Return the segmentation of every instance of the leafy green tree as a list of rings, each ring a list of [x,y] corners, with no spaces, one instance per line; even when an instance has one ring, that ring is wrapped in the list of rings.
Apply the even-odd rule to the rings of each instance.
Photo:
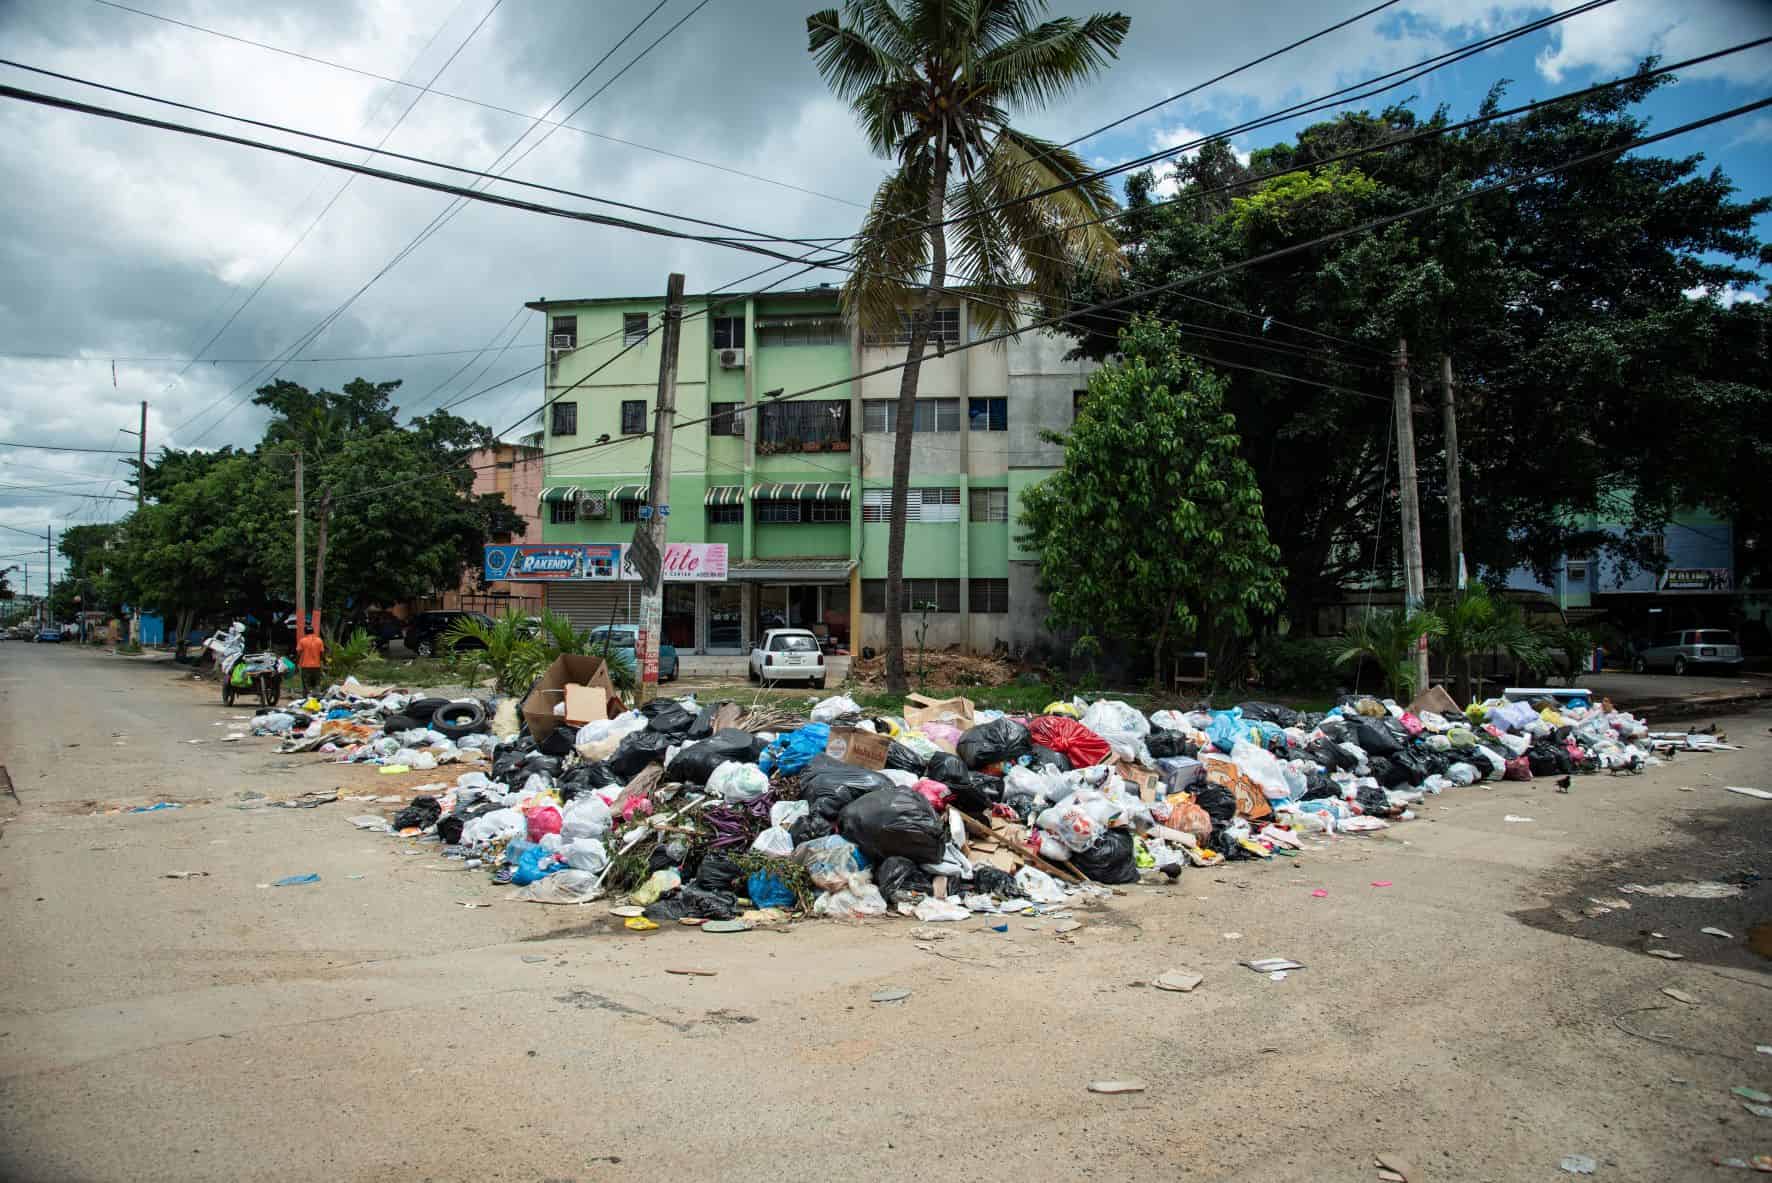
[[[1023,542],[1038,555],[1053,627],[1150,644],[1159,678],[1172,646],[1189,636],[1205,635],[1216,653],[1252,631],[1254,622],[1277,607],[1281,593],[1280,550],[1270,542],[1254,473],[1241,455],[1234,419],[1223,410],[1223,380],[1182,354],[1176,328],[1141,318],[1120,335],[1121,358],[1092,374],[1083,412],[1067,436],[1049,438],[1064,445],[1064,464],[1055,474],[1029,489],[1023,499]]]
[[[1441,636],[1446,628],[1444,621],[1430,611],[1390,609],[1370,613],[1350,627],[1343,638],[1344,648],[1337,658],[1337,665],[1356,666],[1368,659],[1379,667],[1385,689],[1406,702],[1418,691],[1415,655],[1420,639]]]
[[[1460,702],[1468,704],[1474,700],[1471,659],[1499,651],[1517,663],[1535,669],[1543,668],[1549,659],[1544,636],[1527,624],[1517,603],[1491,595],[1485,584],[1473,583],[1465,593],[1438,597],[1431,610],[1443,626],[1429,646],[1446,660],[1448,671],[1457,670]]]
[[[1109,188],[1076,153],[1011,127],[1011,108],[1039,108],[1074,91],[1115,57],[1131,22],[1118,12],[1041,20],[1046,0],[847,0],[843,8],[818,11],[807,20],[809,49],[829,87],[850,104],[876,155],[896,161],[896,169],[878,188],[857,240],[854,274],[842,291],[843,308],[866,332],[892,338],[908,325],[907,363],[901,373],[887,555],[886,650],[888,691],[906,691],[902,610],[903,557],[914,411],[924,350],[948,280],[950,240],[968,287],[983,302],[972,304],[976,326],[987,331],[1008,323],[1001,306],[1032,297],[1052,304],[1068,295],[1077,274],[1117,277],[1122,264],[1112,233],[1098,220],[1115,206]]]

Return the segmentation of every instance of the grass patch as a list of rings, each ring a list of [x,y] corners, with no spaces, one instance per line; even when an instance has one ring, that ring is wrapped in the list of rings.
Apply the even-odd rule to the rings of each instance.
[[[993,709],[1016,715],[1040,713],[1049,702],[1070,700],[1073,695],[1092,701],[1105,698],[1125,701],[1147,714],[1162,709],[1194,710],[1204,697],[1195,692],[1153,693],[1147,689],[1090,689],[1062,688],[1048,681],[1030,685],[1014,684],[992,687],[973,686],[925,689],[919,692],[932,699],[967,697],[978,709]],[[847,694],[867,713],[902,715],[904,696],[840,685],[820,692],[799,688],[766,690],[745,682],[724,684],[663,687],[662,694],[671,698],[692,692],[703,705],[729,699],[744,704],[755,702],[775,703],[806,714],[815,703],[836,694]],[[1252,700],[1276,702],[1300,711],[1324,712],[1335,703],[1334,697],[1266,694],[1253,690],[1245,692],[1220,692],[1209,697],[1212,708],[1221,709]]]
[[[463,671],[446,659],[416,657],[405,659],[389,659],[378,655],[365,659],[353,673],[365,685],[390,685],[409,688],[425,688],[446,685],[462,685],[466,680]]]

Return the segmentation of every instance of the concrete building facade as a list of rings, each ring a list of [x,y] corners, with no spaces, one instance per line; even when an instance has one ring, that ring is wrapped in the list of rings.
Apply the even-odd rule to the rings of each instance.
[[[809,626],[855,652],[882,644],[892,458],[900,371],[868,372],[904,360],[904,339],[869,340],[841,316],[834,287],[751,297],[690,296],[685,300],[670,490],[658,498],[647,487],[659,350],[660,296],[535,301],[545,322],[544,457],[538,500],[544,544],[589,550],[630,542],[645,505],[667,507],[669,543],[726,545],[724,580],[666,583],[665,633],[680,650],[713,653],[745,653],[764,627]],[[1032,558],[1015,540],[1022,493],[1057,466],[1063,452],[1040,433],[1068,428],[1092,363],[1065,361],[1066,341],[1045,334],[950,352],[949,347],[976,340],[969,300],[960,293],[941,307],[921,373],[915,422],[905,564],[907,645],[922,627],[927,646],[1022,650],[1039,643],[1045,613]],[[632,579],[551,577],[547,603],[585,626],[637,619],[637,586]]]

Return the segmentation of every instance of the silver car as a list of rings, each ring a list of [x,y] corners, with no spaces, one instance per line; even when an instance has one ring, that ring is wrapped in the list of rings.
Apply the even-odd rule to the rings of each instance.
[[[1640,673],[1666,669],[1678,676],[1698,667],[1711,666],[1735,669],[1740,667],[1744,660],[1740,646],[1734,634],[1726,630],[1710,629],[1688,629],[1661,637],[1650,647],[1639,652],[1633,663],[1634,672]]]

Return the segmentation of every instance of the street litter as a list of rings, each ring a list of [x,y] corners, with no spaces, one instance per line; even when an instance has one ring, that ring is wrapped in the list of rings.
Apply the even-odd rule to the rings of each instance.
[[[1286,958],[1266,958],[1251,960],[1244,963],[1250,969],[1258,973],[1269,974],[1280,972],[1286,972],[1306,968],[1303,964]]]
[[[1169,970],[1153,979],[1152,984],[1157,989],[1174,992],[1192,992],[1203,980],[1203,975],[1181,970]]]
[[[873,993],[870,997],[870,1001],[874,1003],[888,1003],[900,1001],[910,997],[912,991],[901,988],[888,988]]]
[[[203,877],[207,877],[210,873],[206,871],[178,871],[165,874],[161,877],[169,879],[190,879]]]
[[[1510,814],[1504,816],[1504,822],[1509,823],[1529,823],[1536,820],[1530,817]]]
[[[1684,955],[1677,952],[1665,949],[1646,949],[1647,955],[1667,960],[1684,960]]]
[[[1744,1100],[1760,1104],[1772,1103],[1772,1094],[1768,1094],[1760,1090],[1745,1086],[1737,1086],[1730,1089],[1733,1095]]]
[[[1700,934],[1726,939],[1733,939],[1733,934],[1725,930],[1714,927],[1705,927],[1700,929]]]
[[[131,808],[126,812],[135,813],[147,813],[182,808],[182,803],[161,801],[149,806],[140,806]]]
[[[1661,993],[1677,1001],[1690,1005],[1698,1005],[1699,999],[1695,996],[1675,988],[1662,988]]]
[[[292,875],[273,881],[272,886],[279,887],[308,884],[319,882],[321,877],[316,873],[305,873],[307,874]]]
[[[1763,1118],[1772,1118],[1772,1105],[1765,1105],[1743,1102],[1743,1108],[1755,1116]]]
[[[1763,800],[1772,800],[1772,791],[1743,786],[1732,786],[1724,786],[1728,792]]]
[[[1716,899],[1730,898],[1742,894],[1743,889],[1740,885],[1711,881],[1692,881],[1688,882],[1671,882],[1647,885],[1634,883],[1620,885],[1619,890],[1624,893],[1661,898]]]
[[[1571,1154],[1563,1158],[1558,1165],[1560,1169],[1568,1173],[1589,1175],[1594,1174],[1597,1169],[1597,1161],[1591,1156],[1583,1154]]]
[[[1113,1095],[1144,1092],[1148,1086],[1142,1081],[1134,1080],[1107,1080],[1089,1082],[1088,1091],[1100,1094]]]
[[[458,761],[475,765],[417,790],[380,829],[365,816],[350,821],[363,830],[435,843],[446,865],[486,872],[516,900],[549,904],[616,903],[629,931],[750,922],[760,914],[855,921],[907,917],[933,927],[978,917],[997,927],[1010,915],[1051,919],[1062,937],[1083,924],[1054,912],[1094,904],[1122,885],[1170,883],[1188,870],[1315,850],[1413,820],[1436,794],[1485,781],[1561,776],[1657,763],[1644,721],[1610,707],[1493,699],[1459,711],[1443,691],[1409,705],[1352,695],[1323,715],[1255,701],[1224,710],[1143,712],[1117,699],[1059,701],[1027,718],[979,709],[966,700],[907,699],[904,716],[871,712],[843,695],[824,698],[799,717],[782,705],[700,704],[692,694],[628,710],[594,658],[561,657],[519,704],[447,703],[343,683],[302,708],[255,715],[254,730],[287,736],[283,750],[324,750],[341,760],[423,770]],[[1259,972],[1284,974],[1298,963],[1279,962]]]

